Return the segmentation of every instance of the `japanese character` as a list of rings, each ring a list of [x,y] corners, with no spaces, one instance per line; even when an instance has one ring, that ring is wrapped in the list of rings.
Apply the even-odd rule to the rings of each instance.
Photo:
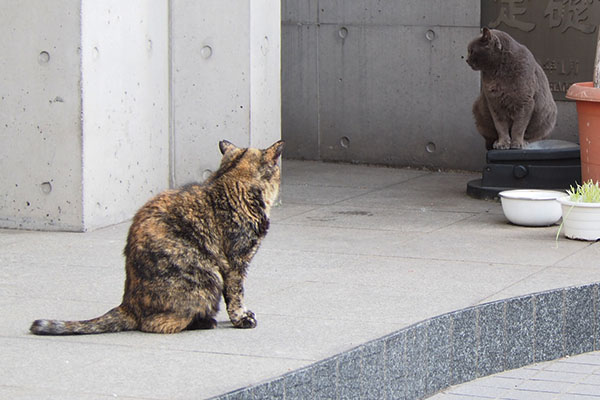
[[[492,28],[497,28],[502,22],[508,26],[522,31],[529,32],[535,28],[536,24],[531,22],[527,22],[517,19],[518,16],[522,15],[527,11],[527,7],[523,6],[524,0],[493,0],[501,3],[501,8],[498,17],[488,25]]]
[[[550,0],[544,14],[546,18],[548,18],[550,27],[553,28],[562,27],[561,31],[564,32],[571,28],[572,28],[587,34],[593,33],[597,28],[593,25],[585,23],[588,19],[587,10],[594,0]]]

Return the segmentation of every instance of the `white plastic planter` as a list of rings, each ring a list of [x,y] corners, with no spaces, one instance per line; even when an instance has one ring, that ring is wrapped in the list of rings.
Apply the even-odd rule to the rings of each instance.
[[[593,241],[600,239],[600,203],[596,203],[574,202],[570,200],[568,195],[557,199],[560,203],[562,208],[563,227],[562,228],[566,237],[574,239]]]

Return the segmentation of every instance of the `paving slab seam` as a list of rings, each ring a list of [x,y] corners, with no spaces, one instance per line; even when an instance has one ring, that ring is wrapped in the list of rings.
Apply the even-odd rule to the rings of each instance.
[[[556,262],[551,265],[549,265],[549,267],[554,266],[559,266],[561,265],[557,265],[575,254],[580,251],[582,250],[582,249],[579,249],[575,250],[571,253],[566,255],[561,259],[557,260]],[[598,242],[594,241],[589,241],[591,242],[587,242],[587,244],[583,249],[591,247],[595,245]],[[556,247],[554,248],[558,248],[560,245],[558,241],[556,243]],[[582,242],[584,241],[579,241]]]
[[[554,267],[552,266],[547,266],[549,267],[543,267],[541,270],[537,270],[528,275],[526,275],[520,279],[514,282],[508,286],[499,291],[492,293],[479,301],[478,304],[481,304],[489,302],[488,298],[489,299],[493,298],[504,291],[505,290],[518,285],[519,284],[526,281],[530,278],[538,274],[541,274],[548,269]],[[513,265],[515,264],[510,264]]]
[[[271,356],[264,356],[252,354],[211,351],[191,350],[188,348],[183,348],[170,347],[168,348],[162,349],[174,353],[183,353],[190,354],[194,353],[199,354],[204,354],[230,356],[249,358],[276,360],[287,360],[307,362],[314,362],[314,359],[303,358],[299,357]],[[105,347],[114,347],[128,349],[136,349],[140,348],[151,349],[155,349],[154,345],[141,346],[138,344],[133,344],[129,345],[110,343],[95,343],[90,341],[71,339],[73,336],[72,336],[50,338],[24,337],[25,340],[37,341],[42,343],[51,341],[63,343],[80,344],[85,344],[90,346]],[[0,339],[14,339],[13,336],[0,335]]]
[[[343,203],[349,200],[356,199],[375,193],[380,192],[393,187],[401,184],[405,184],[413,180],[416,180],[432,173],[430,172],[424,174],[389,184],[378,187],[366,188],[366,192],[341,198],[335,201],[324,204],[315,204],[315,206],[320,207],[326,207],[333,206],[338,204]],[[307,186],[323,188],[348,188],[348,186],[340,185],[339,186],[328,184],[291,184],[290,186]],[[302,203],[295,203],[298,204],[304,204]]]
[[[451,386],[505,371],[600,349],[600,316],[598,305],[600,282],[585,285],[566,287],[482,304],[434,317],[412,325],[386,336],[360,345],[350,350],[267,381],[211,398],[226,400],[259,399],[423,399]]]

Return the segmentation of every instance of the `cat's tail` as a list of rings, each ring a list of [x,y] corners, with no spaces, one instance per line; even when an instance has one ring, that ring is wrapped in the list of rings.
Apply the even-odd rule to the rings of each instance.
[[[34,321],[30,328],[31,333],[38,335],[65,335],[88,334],[93,334],[133,330],[137,328],[137,323],[134,317],[125,311],[121,306],[112,309],[102,316],[93,319],[81,321],[41,320]]]

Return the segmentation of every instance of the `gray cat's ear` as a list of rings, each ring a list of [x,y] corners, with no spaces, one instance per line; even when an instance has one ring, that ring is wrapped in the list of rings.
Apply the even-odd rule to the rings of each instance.
[[[219,142],[219,147],[220,151],[223,155],[229,151],[233,150],[233,149],[237,148],[235,145],[230,142],[226,140],[223,140]]]
[[[283,140],[279,140],[265,150],[265,154],[266,158],[275,161],[281,156],[285,143]]]
[[[487,42],[491,40],[492,38],[492,34],[489,28],[485,27],[484,27],[482,31],[482,35],[481,39],[482,41]]]

